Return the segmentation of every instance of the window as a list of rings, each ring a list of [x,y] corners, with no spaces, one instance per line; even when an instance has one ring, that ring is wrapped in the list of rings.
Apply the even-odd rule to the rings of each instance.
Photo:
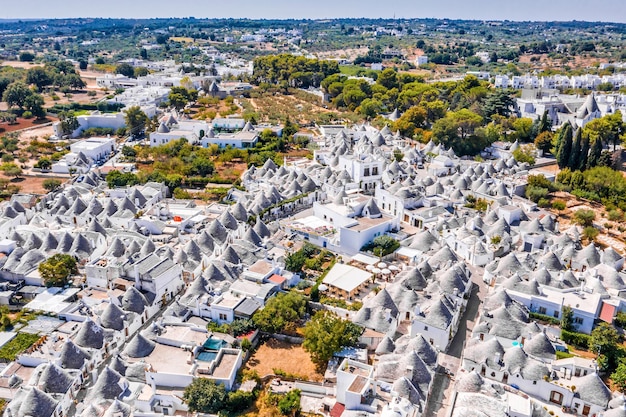
[[[424,331],[428,331],[428,326],[424,326]]]
[[[373,167],[372,170],[372,175],[378,175],[378,167]]]
[[[562,404],[563,398],[563,394],[557,391],[552,391],[550,395],[550,402],[560,405]]]
[[[583,318],[579,317],[574,317],[574,321],[573,319],[574,324],[578,324],[579,325],[583,324],[584,321]]]
[[[559,311],[555,310],[553,314],[554,317],[557,318],[559,317]]]
[[[228,319],[226,318],[228,318],[226,314],[220,313],[219,314],[219,320],[224,321]]]
[[[364,175],[365,177],[370,176],[370,170],[369,168],[365,168],[364,171]]]
[[[547,310],[545,307],[539,307],[538,309],[538,313],[541,314],[546,314]]]

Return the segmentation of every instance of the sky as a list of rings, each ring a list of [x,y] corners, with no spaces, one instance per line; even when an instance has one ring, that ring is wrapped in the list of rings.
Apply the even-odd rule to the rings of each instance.
[[[416,0],[317,0],[313,1],[289,0],[128,0],[22,0],[16,1],[4,0],[0,12],[0,19],[32,18],[104,17],[127,18],[177,17],[216,18],[303,18],[318,19],[342,17],[399,18],[439,18],[489,20],[506,20],[525,21],[532,20],[551,21],[555,20],[564,21],[578,20],[616,22],[626,23],[626,0]]]

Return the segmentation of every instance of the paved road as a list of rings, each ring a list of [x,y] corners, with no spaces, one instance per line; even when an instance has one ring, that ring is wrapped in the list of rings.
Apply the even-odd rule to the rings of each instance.
[[[488,288],[482,280],[483,272],[482,268],[471,267],[473,287],[464,313],[459,323],[458,330],[449,347],[447,353],[440,353],[439,358],[440,370],[434,375],[430,397],[424,413],[425,417],[445,417],[449,411],[450,401],[452,397],[454,385],[454,376],[457,375],[461,365],[461,359],[464,347],[466,343],[471,337],[472,331],[476,321],[480,307],[486,296]]]

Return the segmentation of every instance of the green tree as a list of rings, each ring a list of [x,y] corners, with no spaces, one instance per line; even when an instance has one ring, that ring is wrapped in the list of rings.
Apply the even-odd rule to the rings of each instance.
[[[148,119],[147,115],[143,112],[139,106],[130,106],[125,112],[125,122],[130,134],[135,135],[142,133],[145,130]]]
[[[425,126],[428,114],[427,110],[421,106],[413,106],[406,111],[394,124],[394,129],[399,130],[402,135],[409,137],[413,137],[417,128],[424,128]]]
[[[304,338],[303,347],[311,356],[312,360],[320,370],[324,368],[333,355],[345,347],[354,346],[362,332],[362,328],[348,320],[344,320],[332,312],[327,310],[319,310],[305,326],[303,330]]]
[[[109,188],[137,185],[140,181],[136,174],[129,172],[122,172],[118,170],[112,170],[107,174],[106,179]]]
[[[24,108],[28,111],[38,119],[44,119],[46,114],[44,107],[44,98],[39,94],[35,93],[31,93],[24,101]]]
[[[120,74],[129,77],[134,77],[134,69],[130,64],[126,63],[123,63],[116,66],[115,71],[116,74]]]
[[[589,153],[587,164],[587,168],[592,168],[598,166],[599,164],[602,153],[602,142],[600,139],[596,138],[592,145],[591,149]]]
[[[47,190],[47,191],[51,191],[55,190],[61,186],[61,181],[56,179],[45,179],[42,184],[43,188]]]
[[[77,263],[75,258],[73,256],[65,254],[56,254],[39,264],[38,271],[46,286],[50,287],[55,286],[63,286],[67,284],[70,276],[78,273]]]
[[[495,114],[505,117],[509,117],[513,108],[516,106],[509,90],[497,89],[488,94],[482,106],[482,114],[489,122]]]
[[[563,306],[562,310],[561,321],[561,329],[567,331],[571,332],[575,330],[574,328],[573,319],[574,319],[573,315],[573,311],[571,307],[567,306]]]
[[[195,378],[185,389],[183,395],[183,399],[187,405],[190,411],[200,413],[207,413],[216,414],[223,410],[227,402],[228,397],[225,386],[207,378]]]
[[[20,177],[22,174],[22,170],[17,164],[10,162],[9,163],[5,163],[1,165],[0,166],[0,170],[4,172],[4,174],[8,176],[12,176],[16,178]]]
[[[265,332],[272,333],[279,333],[289,328],[293,328],[298,320],[302,319],[306,311],[306,300],[302,295],[292,292],[287,293],[281,293],[269,300],[266,304],[264,308],[256,312],[253,317],[253,321],[258,328]]]
[[[49,158],[43,157],[38,160],[38,161],[35,165],[35,167],[46,170],[51,168],[52,164],[51,160]]]
[[[539,123],[538,130],[539,133],[550,132],[552,127],[552,122],[548,115],[548,111],[546,110],[545,110],[541,118]]]
[[[589,156],[590,146],[589,140],[588,136],[584,135],[582,139],[582,144],[579,158],[578,159],[578,165],[576,169],[583,171],[587,169]]]
[[[301,391],[297,389],[294,389],[283,395],[278,402],[278,408],[281,414],[285,416],[294,416],[298,415],[301,409],[300,403],[301,399]]]
[[[573,137],[572,126],[570,123],[566,123],[559,133],[559,138],[557,142],[558,149],[556,157],[558,166],[562,169],[568,166],[570,156],[572,149],[572,141]]]
[[[22,109],[26,100],[32,93],[32,92],[24,82],[17,81],[8,85],[3,95],[3,100],[7,103],[9,107],[16,106]]]
[[[140,77],[144,77],[148,75],[149,73],[148,69],[144,67],[137,67],[133,69],[134,73],[134,77],[136,78]]]
[[[554,137],[553,133],[550,131],[544,131],[539,134],[535,139],[534,143],[537,149],[543,151],[544,154],[549,153],[552,147],[552,144]]]
[[[615,371],[609,376],[612,381],[619,389],[623,394],[626,393],[626,359],[621,359]]]
[[[288,254],[285,261],[285,268],[289,271],[297,273],[301,271],[307,258],[301,250]]]
[[[76,130],[80,127],[78,120],[73,111],[68,111],[66,112],[61,112],[59,115],[60,124],[61,130],[64,135],[70,135]]]
[[[577,170],[579,166],[579,162],[581,158],[582,142],[582,129],[580,128],[576,130],[572,147],[568,161],[568,167],[573,170]]]
[[[34,85],[40,90],[53,83],[53,79],[49,72],[45,68],[40,66],[36,66],[31,68],[27,70],[26,75],[26,83]]]
[[[298,131],[299,127],[299,126],[291,122],[290,118],[288,116],[284,124],[282,131],[282,137],[286,139],[287,140],[291,140],[294,134]]]
[[[610,372],[617,368],[618,354],[619,335],[616,329],[610,324],[602,321],[592,332],[589,344],[590,351],[599,354],[598,363],[602,369]]]
[[[31,52],[25,51],[19,54],[19,60],[22,62],[30,62],[34,61],[36,55]]]
[[[398,86],[398,79],[397,72],[392,68],[386,68],[379,74],[376,83],[388,89],[397,88]]]

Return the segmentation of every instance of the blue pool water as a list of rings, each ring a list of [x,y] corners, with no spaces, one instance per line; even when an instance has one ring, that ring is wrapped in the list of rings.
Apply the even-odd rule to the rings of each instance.
[[[204,348],[210,350],[219,350],[226,343],[222,340],[220,339],[208,338],[203,345]]]
[[[197,359],[197,360],[201,361],[210,362],[214,360],[217,356],[218,352],[203,351],[198,354]]]

